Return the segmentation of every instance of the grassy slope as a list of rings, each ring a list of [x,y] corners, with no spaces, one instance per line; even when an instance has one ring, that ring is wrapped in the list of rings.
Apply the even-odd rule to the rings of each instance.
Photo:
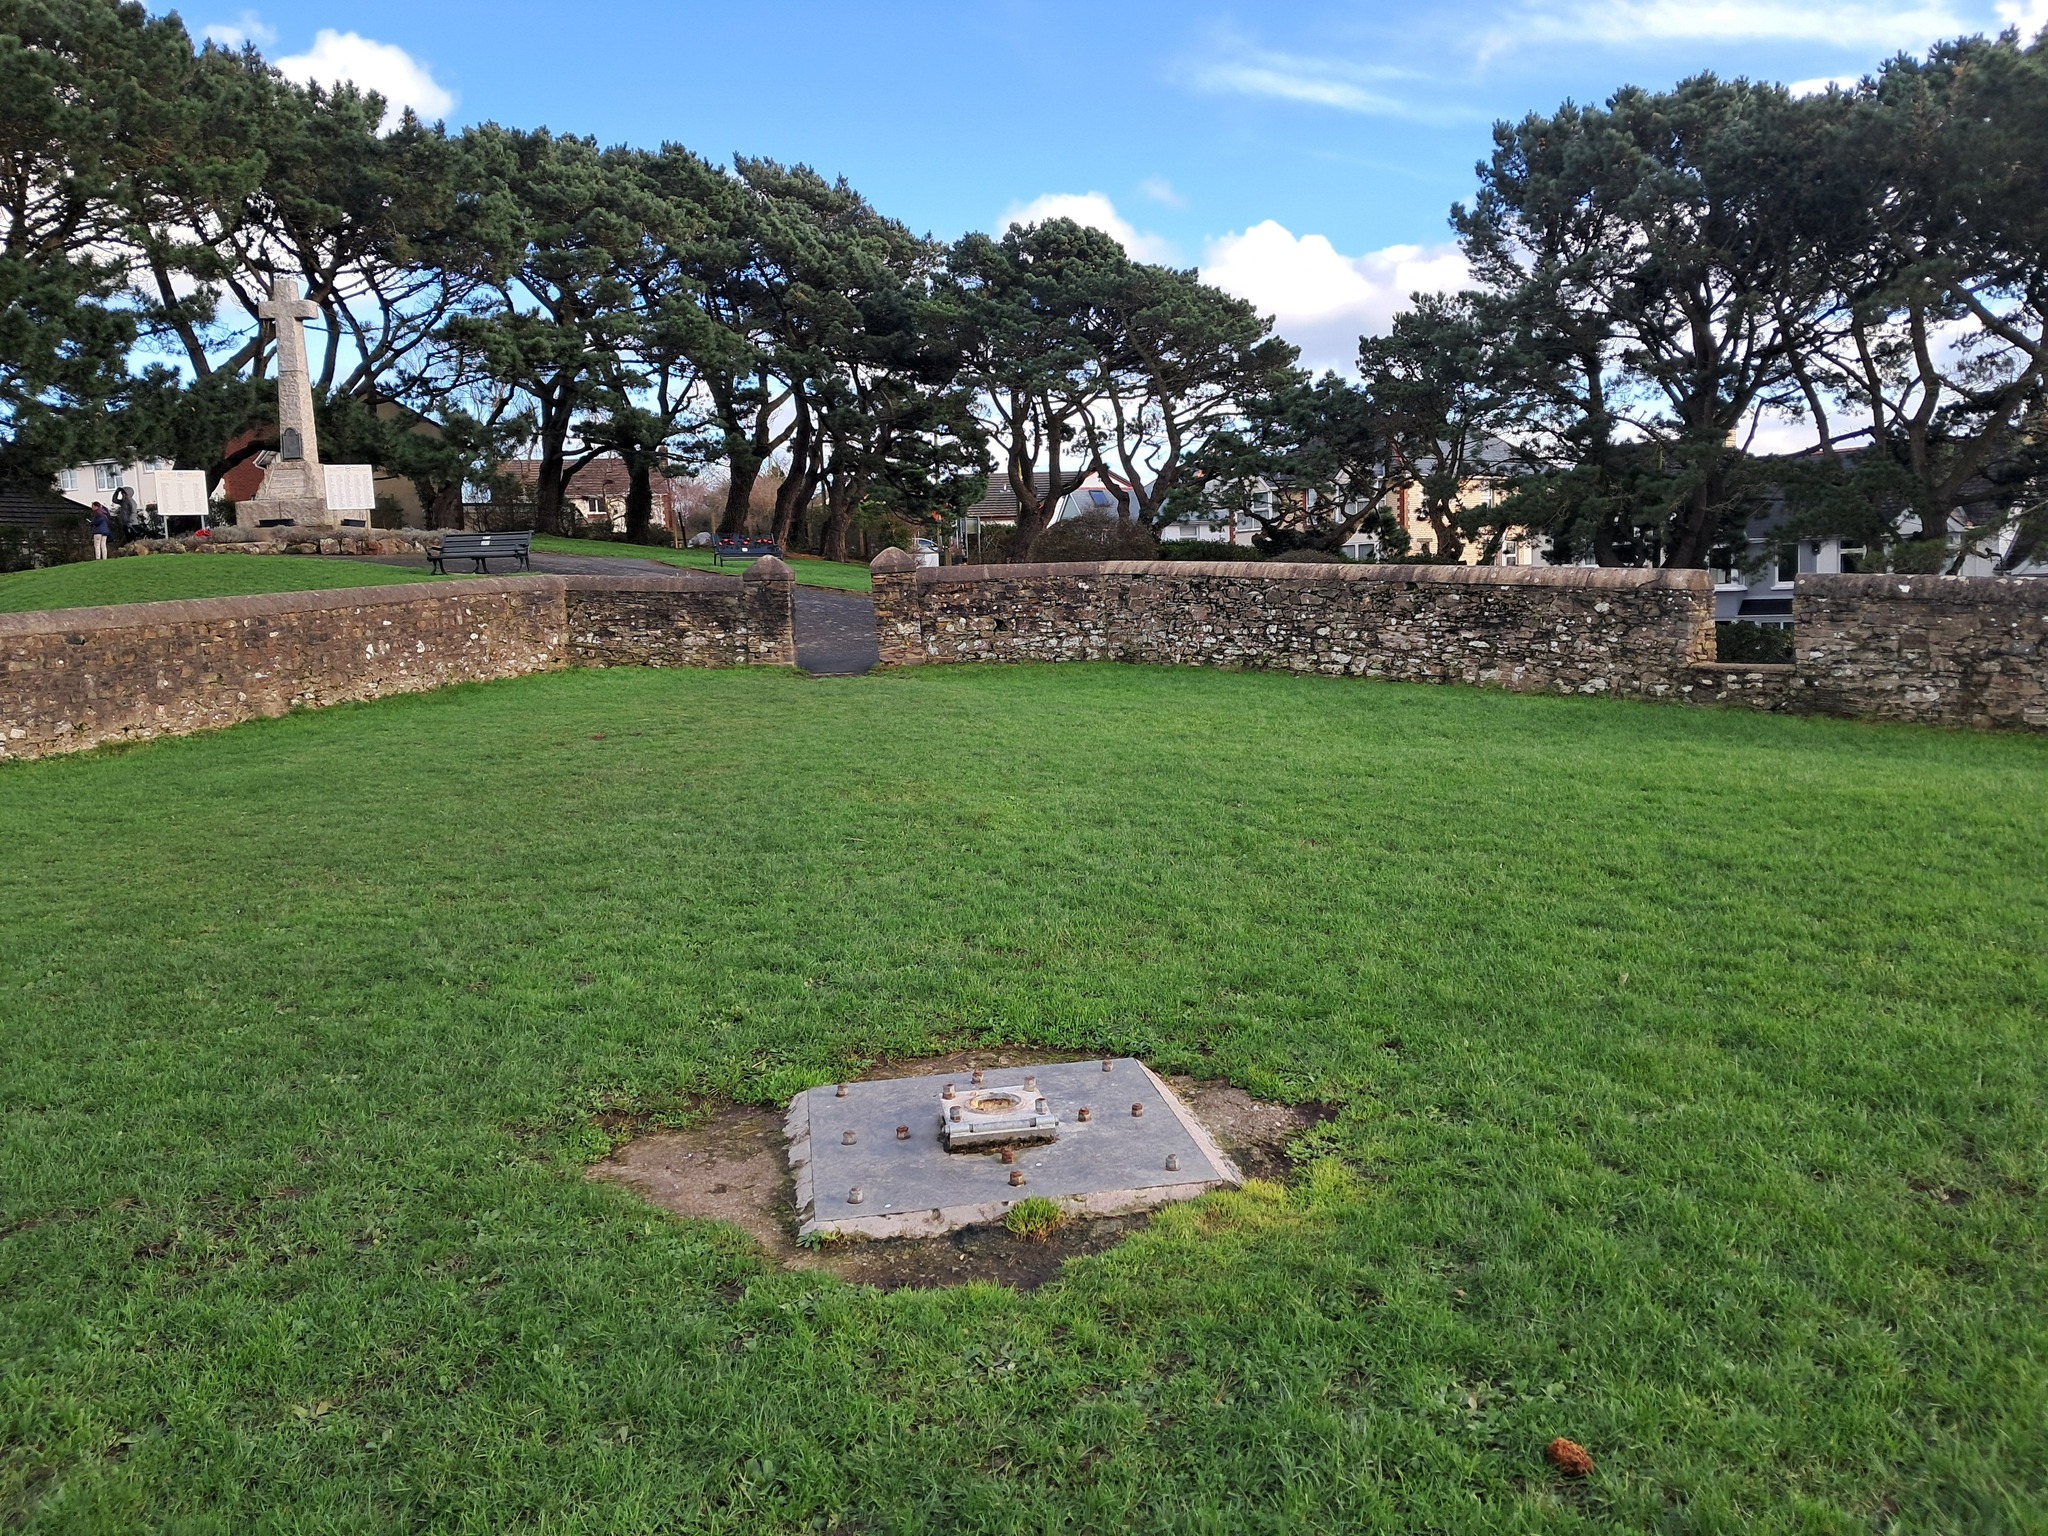
[[[69,564],[0,576],[0,612],[44,611],[75,607],[246,595],[288,591],[380,586],[434,579],[427,572],[310,557],[206,554],[182,556],[144,556]]]
[[[734,565],[716,566],[711,551],[691,549],[680,550],[615,543],[608,541],[537,535],[532,546],[537,552],[653,560],[692,570],[717,570],[731,575],[744,568]],[[788,561],[799,584],[865,592],[871,590],[870,571],[865,564],[836,562],[805,556],[791,556]]]
[[[2041,1019],[2048,996],[2048,742],[1607,703],[1215,673],[951,668],[824,683],[776,673],[607,670],[456,689],[0,772],[0,1523],[42,1531],[192,1530],[1624,1530],[2039,1530],[2048,1519],[2048,1098]],[[878,1293],[761,1267],[732,1230],[666,1219],[578,1176],[603,1106],[666,1112],[697,1091],[773,1100],[882,1056],[996,1039],[1121,1052],[1344,1108],[1299,1181],[1182,1207],[1042,1292]],[[1594,1449],[1597,1478],[1561,1489],[1539,1454],[1560,1433]]]

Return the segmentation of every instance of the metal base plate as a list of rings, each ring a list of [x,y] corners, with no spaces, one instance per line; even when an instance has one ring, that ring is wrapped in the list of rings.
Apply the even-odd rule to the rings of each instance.
[[[793,1099],[787,1122],[800,1234],[833,1233],[874,1237],[933,1236],[967,1225],[999,1221],[1017,1201],[1035,1196],[1056,1200],[1075,1214],[1105,1216],[1140,1211],[1241,1182],[1240,1173],[1169,1086],[1135,1058],[1116,1058],[1106,1073],[1100,1059],[1031,1068],[1061,1122],[1057,1141],[1014,1147],[1015,1164],[1003,1164],[994,1149],[947,1151],[941,1141],[938,1112],[941,1088],[960,1074],[850,1083],[841,1098],[832,1084],[809,1090]],[[1022,1186],[1008,1182],[1013,1169],[1025,1174]],[[908,1139],[896,1138],[899,1125],[910,1129]]]

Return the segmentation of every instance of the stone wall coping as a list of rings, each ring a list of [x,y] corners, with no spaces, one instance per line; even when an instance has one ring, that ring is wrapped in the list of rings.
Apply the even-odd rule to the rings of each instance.
[[[532,592],[539,594],[560,593],[569,577],[536,575],[520,577],[485,577],[455,581],[286,592],[203,599],[191,599],[0,614],[0,637],[147,628],[169,624],[266,618],[290,613],[414,603],[427,599],[453,599]],[[594,578],[599,585],[613,585],[612,578]]]
[[[1855,574],[1801,574],[1795,581],[1795,597],[1828,598],[1834,596],[1916,602],[1957,602],[1988,607],[2028,608],[2048,611],[2048,579],[2029,577],[1978,577],[1863,573]]]
[[[1469,586],[1480,587],[1525,586],[1555,589],[1636,590],[1658,589],[1712,592],[1711,576],[1704,570],[1631,568],[1422,565],[1188,561],[1176,560],[970,565],[917,568],[914,577],[919,586],[1055,578],[1083,579],[1111,577],[1222,578],[1247,581]],[[886,575],[878,560],[874,570]]]
[[[502,576],[350,588],[325,589],[200,599],[191,599],[0,614],[0,637],[147,628],[169,624],[260,619],[292,613],[520,593],[552,594],[573,591],[739,593],[745,588],[741,576],[679,570],[674,576],[644,573]]]
[[[539,578],[562,583],[562,591],[592,591],[671,592],[685,590],[706,593],[738,593],[744,589],[744,576],[677,569],[674,574],[628,571],[617,574],[580,573]],[[522,578],[530,582],[534,577]]]
[[[1741,663],[1703,662],[1692,664],[1692,670],[1715,675],[1756,675],[1764,677],[1793,677],[1798,670],[1795,663]]]

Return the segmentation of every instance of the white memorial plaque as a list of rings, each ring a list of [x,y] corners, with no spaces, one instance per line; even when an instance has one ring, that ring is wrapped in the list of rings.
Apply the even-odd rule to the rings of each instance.
[[[373,511],[375,507],[374,466],[365,464],[331,464],[324,466],[326,502],[329,510],[337,513]]]

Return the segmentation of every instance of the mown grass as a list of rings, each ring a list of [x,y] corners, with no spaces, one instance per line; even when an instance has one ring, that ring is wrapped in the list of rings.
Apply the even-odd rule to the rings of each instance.
[[[1208,672],[944,668],[829,682],[764,672],[581,671],[392,700],[0,771],[0,1524],[38,1531],[2036,1531],[2048,1526],[2048,1050],[2048,742],[1647,706]],[[1339,1108],[1292,1180],[1182,1206],[1042,1291],[877,1292],[765,1266],[733,1230],[668,1218],[580,1175],[604,1109],[674,1116],[709,1094],[769,1102],[877,1059],[992,1041],[1117,1053]],[[1562,1484],[1541,1457],[1558,1434],[1592,1449],[1595,1477]]]
[[[0,612],[20,612],[158,601],[251,595],[277,592],[380,586],[437,579],[427,572],[306,556],[205,555],[151,555],[82,562],[0,575]]]
[[[550,535],[536,535],[533,545],[535,552],[652,560],[682,568],[735,574],[745,568],[735,564],[717,565],[711,551],[698,549],[675,549],[617,543],[605,540],[567,538]],[[786,558],[799,584],[862,592],[871,591],[871,572],[865,563],[841,563],[812,556],[792,554]]]

